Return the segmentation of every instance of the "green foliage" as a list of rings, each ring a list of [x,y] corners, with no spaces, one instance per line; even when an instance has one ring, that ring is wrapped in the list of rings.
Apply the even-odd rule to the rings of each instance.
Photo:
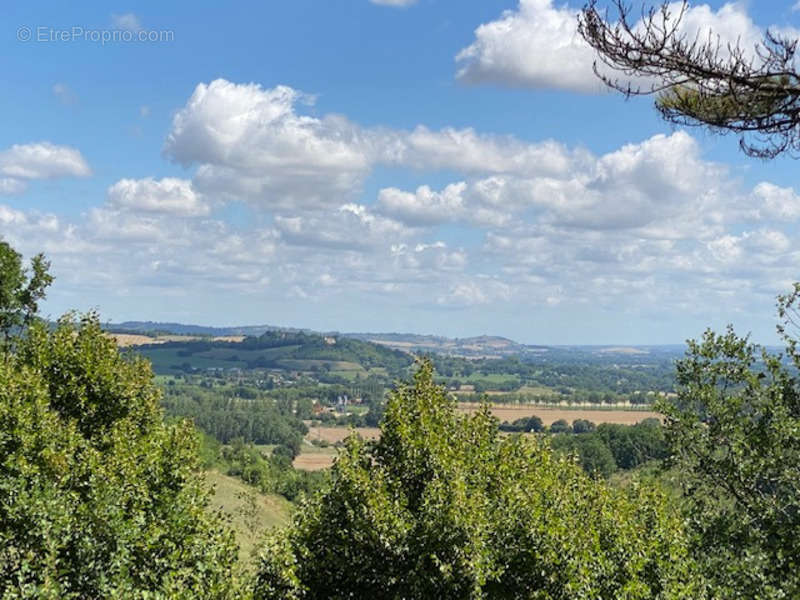
[[[577,419],[573,421],[572,427],[573,433],[578,434],[590,433],[596,430],[596,424],[592,422],[585,419]]]
[[[264,397],[254,390],[240,386],[232,390],[214,388],[206,389],[196,385],[181,384],[167,387],[162,403],[167,415],[192,419],[196,426],[223,443],[228,443],[237,438],[257,444],[278,444],[291,448],[294,456],[299,453],[303,437],[308,429],[294,413],[293,409],[299,402],[288,401],[282,405],[280,398]]]
[[[320,380],[347,382],[325,372],[340,365],[363,373],[377,367],[385,369],[389,377],[404,376],[412,362],[410,355],[377,344],[344,337],[329,338],[321,335],[296,332],[275,331],[266,333],[259,337],[248,337],[243,342],[183,341],[141,347],[137,350],[152,360],[156,371],[165,374],[197,369],[216,368],[269,369],[294,371],[312,370]]]
[[[656,419],[646,419],[635,425],[610,424],[604,423],[592,429],[594,424],[584,420],[576,420],[573,425],[573,432],[555,435],[551,441],[554,449],[574,455],[587,473],[607,478],[618,469],[630,470],[654,461],[662,461],[669,456],[669,451],[660,422]]]
[[[231,533],[218,517],[206,511],[208,491],[198,470],[197,439],[189,423],[164,424],[158,407],[159,395],[146,362],[123,358],[101,330],[96,316],[90,315],[77,324],[63,318],[52,333],[40,324],[34,324],[14,355],[7,353],[0,358],[0,598],[231,598],[236,596],[233,568],[237,552]]]
[[[544,431],[545,427],[541,418],[537,416],[530,416],[517,419],[511,423],[504,422],[499,427],[500,430],[510,432],[538,433]]]
[[[702,93],[695,88],[685,85],[674,85],[656,96],[656,105],[660,112],[667,114],[682,113],[698,121],[709,124],[723,124],[733,120],[756,119],[775,112],[785,100],[778,91],[789,86],[789,80],[776,77],[771,79],[774,84],[772,95],[763,91],[756,93],[749,90],[741,90],[736,94],[723,93],[715,94]],[[764,84],[769,83],[765,78]]]
[[[294,469],[292,465],[293,454],[290,449],[283,446],[277,446],[269,458],[265,457],[260,450],[240,439],[235,439],[230,446],[222,447],[215,465],[228,475],[236,477],[260,490],[264,494],[278,494],[293,502],[303,495],[309,495],[322,488],[327,482],[327,475],[324,471],[310,472]]]
[[[587,477],[573,461],[553,454],[542,443],[519,436],[502,437],[487,407],[471,416],[461,415],[444,389],[434,384],[431,364],[423,363],[416,374],[413,386],[402,385],[390,394],[380,440],[371,443],[351,436],[333,468],[331,488],[305,503],[297,512],[291,528],[270,538],[253,589],[257,599],[388,598],[509,598],[570,599],[574,598],[667,599],[704,597],[703,585],[696,577],[680,519],[670,511],[659,491],[644,486],[619,491]]]
[[[646,419],[633,426],[603,423],[597,427],[596,434],[610,450],[618,467],[625,470],[632,469],[651,461],[666,459],[670,453],[661,424],[657,419]]]
[[[38,302],[45,298],[45,290],[52,283],[53,279],[49,272],[50,264],[41,253],[31,260],[30,274],[22,265],[22,257],[8,243],[0,241],[0,333],[3,343],[7,342],[10,334],[17,328],[30,323],[38,311]]]
[[[610,449],[597,435],[576,435],[564,434],[553,437],[552,448],[575,456],[581,466],[588,475],[609,478],[617,469],[617,464]]]
[[[364,426],[369,427],[378,427],[384,416],[385,412],[385,404],[383,398],[370,397],[367,400],[368,411],[364,417]]]
[[[199,429],[196,431],[199,442],[198,447],[198,457],[202,468],[206,471],[218,466],[222,450],[222,444],[212,436]]]
[[[552,434],[568,433],[572,433],[572,428],[569,424],[565,419],[559,419],[551,424],[549,430]]]
[[[718,591],[719,597],[766,598],[800,598],[800,402],[797,381],[777,356],[772,356],[734,333],[731,327],[722,335],[707,331],[700,342],[690,341],[686,358],[677,364],[677,376],[680,386],[677,400],[663,400],[659,409],[666,415],[666,430],[688,505],[687,514],[694,531],[696,552],[704,558],[706,575]],[[790,352],[797,368],[800,363],[791,341]],[[782,311],[790,308],[789,304],[782,304]]]
[[[402,375],[411,364],[411,360],[408,354],[376,344],[355,339],[337,336],[333,338],[312,334],[280,332],[268,332],[257,338],[248,338],[244,343],[250,347],[258,349],[280,347],[291,345],[298,347],[286,358],[309,360],[318,360],[348,362],[353,362],[368,370],[374,367],[384,367],[393,375]]]
[[[521,358],[514,357],[474,359],[433,354],[429,357],[437,371],[449,383],[456,381],[474,385],[477,393],[489,390],[514,392],[509,395],[531,403],[533,394],[523,392],[519,387],[524,385],[549,388],[553,392],[560,391],[581,403],[608,403],[626,401],[640,403],[647,398],[636,392],[643,390],[670,392],[674,387],[673,351],[664,350],[630,356],[621,356],[617,354],[601,354],[573,349],[566,351],[548,347],[547,352],[528,355]]]

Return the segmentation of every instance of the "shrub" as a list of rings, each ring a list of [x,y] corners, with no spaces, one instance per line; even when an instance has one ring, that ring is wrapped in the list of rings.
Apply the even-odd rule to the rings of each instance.
[[[52,333],[43,325],[33,325],[15,355],[7,353],[0,358],[0,598],[228,598],[234,595],[236,550],[232,535],[220,518],[207,512],[208,490],[199,471],[196,434],[189,423],[165,424],[159,408],[159,395],[147,362],[121,356],[113,342],[104,335],[95,316],[90,315],[77,324],[64,318]]]

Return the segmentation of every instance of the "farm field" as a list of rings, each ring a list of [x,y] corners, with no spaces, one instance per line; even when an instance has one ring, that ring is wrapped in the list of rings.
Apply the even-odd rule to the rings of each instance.
[[[501,422],[505,421],[512,422],[523,417],[536,416],[540,417],[545,425],[550,426],[553,422],[563,419],[570,423],[577,419],[586,419],[597,424],[606,423],[615,424],[632,425],[648,418],[660,418],[659,414],[651,411],[641,410],[607,409],[602,408],[594,409],[582,407],[578,408],[556,408],[533,405],[493,405],[491,411]],[[460,402],[458,406],[461,411],[468,413],[475,412],[481,404]]]
[[[350,433],[353,429],[346,427],[314,426],[309,428],[309,432],[305,438],[309,440],[324,440],[331,444],[343,441]],[[380,435],[380,428],[360,427],[354,429],[362,437],[366,439],[377,439]]]
[[[117,346],[123,348],[140,346],[144,345],[161,344],[172,342],[187,342],[205,339],[197,336],[181,335],[168,335],[152,336],[141,334],[117,333],[109,333],[108,336],[116,341]],[[246,338],[243,336],[220,336],[218,337],[208,338],[208,341],[217,342],[241,342]]]
[[[282,359],[277,362],[285,369],[300,371],[311,371],[315,368],[329,367],[333,373],[334,372],[347,375],[352,373],[353,377],[357,374],[365,376],[368,374],[367,370],[357,363],[349,361],[338,361],[310,359]]]
[[[313,446],[307,444],[293,462],[293,466],[297,469],[308,471],[314,471],[329,468],[333,463],[333,461],[337,454],[337,449],[333,447],[322,448]]]
[[[333,460],[337,454],[337,449],[333,446],[323,447],[312,445],[307,435],[300,453],[293,461],[294,468],[306,471],[314,471],[328,468],[333,464]],[[266,456],[270,455],[275,447],[275,445],[256,445],[254,446]]]
[[[309,427],[309,432],[306,436],[301,452],[293,461],[293,466],[298,469],[309,471],[314,471],[328,468],[332,465],[337,453],[337,449],[331,445],[342,441],[354,430],[365,439],[377,439],[381,431],[377,428],[320,427]],[[323,448],[311,444],[311,440],[323,440],[329,442],[331,446]]]

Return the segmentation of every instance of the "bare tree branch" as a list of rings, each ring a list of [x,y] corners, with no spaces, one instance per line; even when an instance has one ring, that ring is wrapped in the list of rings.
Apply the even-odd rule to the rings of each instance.
[[[607,86],[628,96],[656,94],[656,108],[667,121],[681,125],[706,126],[719,133],[735,132],[741,134],[740,145],[748,155],[764,158],[773,158],[782,153],[800,153],[800,77],[794,63],[798,40],[784,38],[769,30],[750,52],[742,47],[740,39],[735,43],[725,42],[712,32],[690,36],[682,30],[681,24],[688,11],[688,1],[684,0],[677,10],[672,11],[666,2],[658,8],[642,9],[640,18],[634,23],[630,7],[622,0],[612,0],[617,19],[612,23],[607,10],[598,9],[597,0],[590,0],[578,16],[578,32],[599,54],[593,68],[596,74]],[[609,72],[619,73],[621,78],[610,77]],[[637,79],[648,83],[636,86]]]

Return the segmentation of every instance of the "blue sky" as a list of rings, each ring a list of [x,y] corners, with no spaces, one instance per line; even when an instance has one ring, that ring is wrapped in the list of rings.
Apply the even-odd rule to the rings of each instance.
[[[531,343],[674,343],[730,322],[763,342],[774,342],[774,298],[798,278],[796,162],[789,157],[763,163],[741,155],[736,139],[672,127],[658,119],[649,99],[626,100],[601,89],[591,74],[592,55],[573,31],[578,4],[537,0],[480,1],[295,0],[222,6],[218,3],[10,2],[3,5],[0,57],[5,94],[0,95],[0,235],[28,256],[44,250],[57,278],[43,309],[50,315],[94,308],[109,320],[147,319],[221,325],[265,323],[341,331],[405,331],[461,336],[492,333]],[[769,25],[791,33],[799,17],[791,2],[727,4],[694,4],[686,26],[750,43]]]

